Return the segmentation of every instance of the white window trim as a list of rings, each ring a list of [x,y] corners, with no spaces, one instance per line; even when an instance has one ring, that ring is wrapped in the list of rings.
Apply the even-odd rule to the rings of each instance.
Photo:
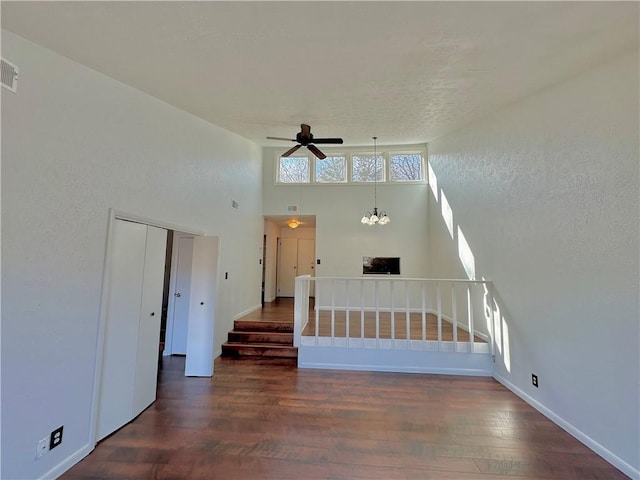
[[[376,154],[382,156],[384,160],[383,176],[383,180],[379,180],[378,183],[390,185],[407,185],[428,184],[428,173],[426,170],[428,161],[426,148],[414,147],[406,148],[390,146],[376,151]],[[309,164],[309,182],[305,183],[287,183],[279,181],[279,176],[280,156],[286,149],[281,151],[277,150],[273,153],[274,157],[273,164],[273,184],[280,187],[297,186],[334,186],[338,185],[353,186],[367,186],[373,184],[373,181],[353,181],[352,174],[352,160],[353,156],[374,156],[373,150],[364,149],[358,147],[353,149],[341,150],[336,152],[323,150],[327,156],[341,156],[345,157],[346,167],[346,181],[340,182],[316,182],[316,157],[310,152],[295,152],[294,157],[307,157]],[[418,154],[422,156],[421,169],[422,178],[419,180],[391,180],[390,159],[391,154],[397,155],[410,154]]]
[[[427,175],[425,171],[426,165],[426,152],[422,150],[415,149],[407,150],[392,149],[389,153],[388,164],[388,183],[397,184],[422,184],[427,183]],[[421,179],[417,180],[393,180],[391,177],[391,154],[398,155],[421,155]]]

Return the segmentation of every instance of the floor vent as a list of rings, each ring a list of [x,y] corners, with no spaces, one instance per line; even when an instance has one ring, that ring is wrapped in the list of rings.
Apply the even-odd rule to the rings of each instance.
[[[1,83],[3,87],[9,90],[14,93],[18,92],[17,91],[18,69],[15,65],[3,59],[1,61]]]

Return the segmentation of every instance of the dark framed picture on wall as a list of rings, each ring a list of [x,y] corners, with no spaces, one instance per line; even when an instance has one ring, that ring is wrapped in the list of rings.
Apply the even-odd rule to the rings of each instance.
[[[363,259],[363,275],[400,275],[400,257],[375,257],[365,256]]]

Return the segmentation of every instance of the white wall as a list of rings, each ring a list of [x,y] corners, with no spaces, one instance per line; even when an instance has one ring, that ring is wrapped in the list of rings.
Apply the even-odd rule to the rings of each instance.
[[[461,227],[475,256],[477,275],[493,280],[500,298],[499,305],[506,329],[496,365],[495,376],[631,476],[640,477],[639,354],[638,256],[639,248],[639,138],[638,51],[531,97],[473,125],[429,144],[429,159],[452,208],[455,224]],[[441,240],[430,242],[433,272],[459,271],[455,249],[445,248],[449,266],[438,253],[446,235],[434,204],[432,227]],[[531,386],[532,371],[539,376],[540,388]]]
[[[13,95],[2,88],[2,451],[2,478],[33,479],[60,468],[68,458],[90,446],[89,425],[108,212],[112,208],[220,237],[220,276],[229,271],[229,280],[220,279],[216,349],[226,337],[233,315],[260,304],[261,267],[259,263],[263,229],[261,180],[262,174],[262,151],[257,145],[11,34],[2,31],[2,56],[20,67],[19,92]],[[34,460],[37,442],[59,426],[64,425],[63,444],[39,460]],[[239,210],[231,207],[232,199],[239,201]]]
[[[360,220],[365,212],[373,209],[373,185],[275,185],[274,180],[275,155],[282,153],[284,149],[264,148],[264,215],[287,215],[287,205],[298,205],[297,215],[316,215],[316,258],[322,259],[316,270],[316,276],[362,276],[362,256],[401,256],[401,276],[406,277],[424,277],[427,272],[427,246],[428,184],[399,185],[378,184],[378,207],[387,211],[392,220],[388,225],[371,227],[360,224]],[[345,152],[344,147],[340,150],[323,147],[324,153]],[[364,147],[368,151],[372,147]]]

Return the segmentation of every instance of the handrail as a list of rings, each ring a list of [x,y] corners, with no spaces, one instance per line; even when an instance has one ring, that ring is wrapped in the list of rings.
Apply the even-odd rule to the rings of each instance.
[[[313,277],[306,275],[295,277],[294,346],[302,345],[302,334],[309,321],[311,282],[315,284],[315,301],[312,339],[315,346],[323,345],[352,347],[365,345],[369,348],[402,348],[406,349],[427,348],[427,344],[436,345],[438,351],[464,351],[474,354],[478,349],[476,336],[485,340],[489,345],[489,353],[494,354],[493,286],[491,281],[483,280],[425,278],[409,278],[382,276],[368,277]],[[365,336],[365,315],[368,311],[375,314],[375,337]],[[429,314],[437,320],[437,340],[429,340],[427,334],[427,320]],[[389,314],[390,336],[381,338],[381,313]],[[344,337],[336,333],[337,312],[344,312],[340,319],[340,331],[344,317]],[[452,339],[446,339],[443,335],[443,321],[452,325]],[[467,330],[469,334],[469,342],[461,342],[458,338],[458,327]],[[419,326],[412,327],[411,313],[420,313]],[[320,322],[329,322],[328,334],[321,334]],[[396,327],[401,329],[404,322],[405,334],[396,335]],[[359,311],[359,322],[353,323],[354,319],[351,314]],[[351,336],[352,326],[359,329],[359,335]],[[321,320],[320,312],[328,312],[328,319]],[[485,326],[477,321],[484,316]],[[461,322],[460,313],[466,318]],[[417,329],[412,336],[412,328]],[[486,345],[481,350],[487,352]],[[479,285],[484,288],[480,293]],[[404,321],[400,320],[404,314]]]

